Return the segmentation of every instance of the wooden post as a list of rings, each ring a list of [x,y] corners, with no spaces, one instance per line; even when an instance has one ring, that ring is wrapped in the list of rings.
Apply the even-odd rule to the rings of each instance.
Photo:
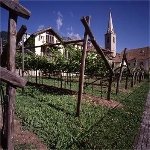
[[[37,73],[37,66],[35,71],[36,73],[36,86],[38,84],[37,77],[38,76]]]
[[[7,57],[8,53],[7,55],[8,49],[8,43],[7,43],[4,48],[4,50],[1,56],[1,65],[2,67],[6,67],[7,66],[6,63]],[[17,34],[16,45],[20,42],[21,38],[27,29],[25,25],[22,25]]]
[[[86,55],[87,45],[88,39],[88,35],[86,31],[86,29],[84,35],[84,40],[82,54],[82,58],[80,71],[79,84],[79,90],[78,94],[77,109],[76,116],[79,117],[80,116],[81,104],[83,90],[84,78],[85,64]],[[90,22],[90,16],[88,16],[87,15],[86,20],[89,26]]]
[[[62,76],[62,71],[60,77],[61,75],[61,80],[60,78],[61,82],[61,90],[62,88],[62,81],[63,83],[62,79],[63,81]]]
[[[24,34],[22,37],[22,76],[24,79]],[[24,93],[24,88],[22,88],[22,96]]]
[[[107,100],[110,100],[111,91],[112,79],[112,74],[110,74],[109,79],[108,91],[107,96]]]
[[[134,85],[135,85],[138,79],[139,73],[137,71],[135,75]]]
[[[70,80],[69,78],[70,82],[70,90],[71,88],[71,82],[72,78],[71,77],[71,73],[69,73]]]
[[[16,29],[17,23],[17,15],[11,12],[9,12],[9,16],[8,33],[8,54],[7,67],[10,71],[15,73],[15,64],[16,48],[16,37],[17,33]],[[14,104],[16,89],[8,84],[7,87],[7,95],[9,95],[8,110],[8,116],[7,133],[7,149],[9,150],[13,150],[14,148],[14,136],[13,138],[14,130]]]
[[[101,100],[102,98],[102,79],[100,79],[100,83],[101,89]]]
[[[22,37],[25,33],[27,29],[28,28],[24,25],[23,24],[17,33],[17,36],[16,45],[19,43]]]
[[[134,83],[135,72],[134,71],[132,76],[131,83],[131,87],[133,87]]]
[[[139,74],[139,83],[140,83],[142,79],[141,80],[142,76],[141,71]]]
[[[121,81],[123,69],[123,64],[125,60],[126,52],[126,48],[125,48],[122,60],[122,63],[121,64],[119,77],[117,81],[116,94],[117,95],[119,90],[119,86]]]
[[[88,33],[89,36],[91,40],[91,42],[95,48],[98,54],[100,54],[100,55],[104,61],[104,62],[110,73],[110,75],[111,73],[113,77],[114,73],[108,61],[105,56],[104,51],[103,53],[102,49],[98,44],[94,38],[94,36],[88,24],[87,23],[87,22],[83,16],[81,19],[81,21],[85,28],[87,33]]]
[[[2,38],[0,38],[0,55],[1,55],[3,51],[2,47],[3,49],[2,44]],[[1,59],[0,61],[1,63]]]
[[[127,89],[128,85],[128,75],[126,76],[125,89]]]

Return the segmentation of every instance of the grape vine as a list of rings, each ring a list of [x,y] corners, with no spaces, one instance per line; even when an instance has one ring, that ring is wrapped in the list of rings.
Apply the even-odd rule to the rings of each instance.
[[[27,54],[26,53],[24,57],[25,71],[32,70],[39,70],[43,71],[48,70],[50,73],[55,71],[73,73],[79,73],[80,69],[82,54],[81,50],[71,45],[70,45],[65,48],[65,52],[69,53],[68,54],[68,59],[65,55],[65,53],[63,54],[58,50],[60,49],[47,48],[47,49],[52,55],[52,57],[46,56],[40,56]],[[100,55],[97,54],[96,51],[92,51],[94,52],[89,52],[87,53],[85,69],[85,74],[92,75],[90,76],[99,75],[103,75],[103,76],[108,73],[108,70],[105,65],[104,62],[100,56]],[[16,67],[17,69],[21,68],[22,62],[22,54],[18,52],[17,54],[16,52]]]

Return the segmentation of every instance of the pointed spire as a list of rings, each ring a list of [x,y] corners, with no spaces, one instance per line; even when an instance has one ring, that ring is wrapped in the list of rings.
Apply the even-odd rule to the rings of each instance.
[[[108,26],[107,33],[114,33],[113,25],[112,20],[111,12],[110,11],[109,17]]]

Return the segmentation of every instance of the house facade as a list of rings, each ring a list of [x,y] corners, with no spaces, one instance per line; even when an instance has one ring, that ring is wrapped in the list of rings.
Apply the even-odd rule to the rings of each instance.
[[[126,56],[128,63],[128,64],[131,68],[135,66],[135,64],[137,68],[140,68],[141,64],[146,70],[149,70],[150,68],[150,47],[148,46],[149,47],[144,47],[140,48],[132,49],[126,51],[127,55]],[[124,51],[120,52],[122,53],[117,54],[115,58],[114,57],[113,61],[116,67],[119,67],[121,64],[123,56]],[[124,61],[124,65],[126,65],[125,63]]]
[[[135,64],[139,69],[140,65],[141,65],[147,70],[149,70],[150,68],[150,47],[143,47],[141,48],[134,49],[128,50],[127,51],[127,57],[128,63],[130,67],[134,67]]]
[[[35,33],[34,32],[32,36],[34,37],[34,42],[35,44],[33,45],[37,46],[35,49],[35,54],[38,55],[43,56],[45,51],[46,50],[43,50],[40,46],[45,44],[49,45],[52,44],[56,44],[58,43],[57,49],[58,47],[63,54],[63,47],[61,43],[62,41],[60,36],[50,27],[36,32]]]

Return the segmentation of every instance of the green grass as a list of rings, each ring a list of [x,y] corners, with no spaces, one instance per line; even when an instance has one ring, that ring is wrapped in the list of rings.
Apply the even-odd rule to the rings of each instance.
[[[35,88],[37,87],[26,86],[25,89],[26,92],[24,96],[21,95],[21,91],[19,88],[17,91],[16,100],[15,102],[16,114],[22,121],[22,127],[25,131],[27,129],[36,133],[47,146],[52,149],[131,149],[133,145],[136,134],[141,121],[141,117],[144,107],[147,93],[149,88],[147,82],[139,83],[140,87],[131,89],[133,90],[132,94],[126,94],[121,92],[116,96],[113,90],[111,95],[112,99],[114,99],[123,103],[124,107],[119,109],[110,109],[101,106],[97,106],[87,105],[87,103],[82,103],[81,115],[80,119],[75,117],[76,109],[76,101],[73,96],[67,95],[60,95],[56,93],[52,93],[49,91],[41,91]]]
[[[28,144],[21,144],[17,142],[16,141],[14,150],[35,150],[37,148],[35,146]]]
[[[54,93],[41,92],[34,87],[25,87],[26,94],[27,95],[23,96],[20,94],[21,90],[18,90],[16,98],[16,105],[15,107],[17,116],[22,119],[22,123],[24,131],[26,129],[33,131],[41,138],[43,142],[47,144],[49,148],[56,148],[60,149],[65,148],[71,143],[75,141],[77,141],[78,136],[83,133],[91,127],[95,122],[97,120],[103,117],[106,112],[107,114],[108,108],[99,106],[100,107],[89,106],[85,103],[83,103],[82,108],[82,112],[81,117],[80,119],[76,118],[75,117],[76,109],[76,105],[77,101],[71,96],[67,95],[58,95]]]
[[[134,141],[138,131],[141,121],[141,117],[144,109],[147,93],[149,89],[149,84],[147,83],[140,83],[141,87],[139,88],[135,88],[132,94],[128,95],[124,98],[121,98],[122,93],[120,93],[118,100],[123,103],[125,107],[121,109],[113,109],[109,111],[108,112],[105,116],[103,120],[101,120],[98,122],[93,126],[91,128],[88,132],[79,138],[78,142],[72,145],[71,146],[72,149],[133,149],[133,147]]]
[[[100,80],[96,81],[96,79],[90,78],[89,79],[85,78],[85,80],[83,92],[87,94],[91,94],[97,96],[101,96],[102,94],[102,98],[107,98],[107,92],[108,88],[105,86],[108,86],[108,82],[106,81],[102,83],[102,84],[106,87],[101,89],[101,86],[99,84],[100,84]],[[61,85],[61,81],[57,79],[59,78],[55,76],[56,77],[48,78],[43,78],[43,84],[51,86],[59,87],[60,89]],[[64,82],[64,79],[62,82],[62,88],[74,90],[72,91],[78,91],[79,85],[79,83],[77,82],[71,82],[71,88],[70,86],[70,82],[69,80],[68,84]],[[119,88],[123,88],[125,87],[125,83],[124,79],[121,83]],[[28,78],[28,81],[36,83],[35,82],[35,77],[31,77],[33,78]],[[73,77],[72,76],[71,81],[78,81],[78,78],[77,77]],[[93,83],[94,81],[94,84],[98,84],[97,85],[88,85],[85,83]],[[112,87],[116,87],[116,82],[113,82],[112,85]],[[42,79],[39,80],[39,77],[38,79],[38,83],[42,83]],[[128,88],[130,88],[130,79],[128,82]],[[63,78],[65,78],[64,76]]]

